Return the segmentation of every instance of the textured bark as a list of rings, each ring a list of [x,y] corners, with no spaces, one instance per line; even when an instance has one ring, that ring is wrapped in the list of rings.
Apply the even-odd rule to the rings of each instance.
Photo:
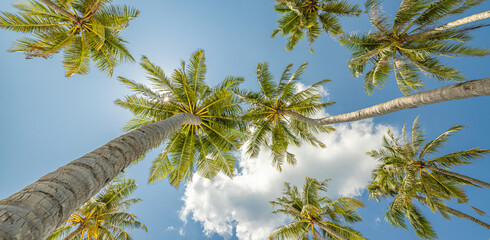
[[[66,10],[57,5],[49,0],[38,0],[41,2],[45,4],[50,8],[56,11],[66,17],[73,21],[73,22],[77,23],[81,20],[79,18]]]
[[[487,11],[479,13],[466,17],[462,18],[446,24],[438,27],[431,30],[422,32],[408,36],[402,40],[405,41],[409,41],[427,36],[456,27],[457,27],[470,23],[488,18],[490,18],[490,10]]]
[[[141,155],[156,145],[185,124],[199,125],[202,119],[194,115],[186,113],[181,113],[162,121],[144,126],[121,136],[111,141],[99,148],[44,176],[37,181],[5,199],[0,201],[0,239],[25,240],[34,240],[45,239],[59,226],[65,222],[74,211],[98,192],[109,182]]]
[[[343,240],[350,240],[345,237],[341,235],[329,227],[318,221],[313,219],[312,222],[324,230],[330,235],[336,238],[336,239]]]
[[[488,229],[490,229],[490,225],[482,221],[464,213],[444,205],[436,205],[437,207],[446,211],[452,214],[452,215],[472,221]],[[420,196],[415,196],[415,198],[423,202],[426,202],[426,199]]]
[[[428,165],[424,165],[427,169],[450,176],[465,180],[469,182],[475,183],[475,184],[483,186],[487,188],[490,188],[490,184],[486,182],[473,178],[460,174],[432,166]]]
[[[473,80],[434,89],[402,97],[353,112],[319,119],[311,119],[294,112],[286,110],[281,112],[289,116],[312,125],[324,125],[345,122],[350,122],[383,115],[389,113],[422,106],[448,101],[467,98],[490,95],[490,78],[485,78],[483,79]]]
[[[80,225],[77,229],[69,234],[62,239],[65,240],[71,240],[73,239],[81,233],[82,233],[83,229],[83,225]]]

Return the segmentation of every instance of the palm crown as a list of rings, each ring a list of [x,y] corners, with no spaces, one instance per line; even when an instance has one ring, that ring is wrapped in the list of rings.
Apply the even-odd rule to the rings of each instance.
[[[237,117],[241,112],[241,108],[235,96],[228,91],[235,89],[242,79],[235,77],[228,77],[216,86],[212,88],[207,86],[204,81],[206,70],[204,51],[198,50],[192,54],[188,65],[182,61],[181,68],[175,70],[171,76],[167,77],[161,68],[150,62],[147,58],[143,57],[141,64],[149,76],[148,78],[154,85],[153,89],[124,78],[120,77],[120,81],[138,94],[129,96],[122,100],[116,100],[115,103],[132,111],[137,116],[125,125],[125,130],[132,130],[144,125],[157,122],[179,113],[189,113],[200,117],[203,122],[199,125],[185,125],[161,143],[166,145],[164,149],[154,161],[150,171],[149,183],[168,178],[173,186],[178,187],[182,181],[186,182],[190,180],[195,170],[203,177],[212,178],[219,172],[232,176],[235,164],[235,159],[232,153],[240,147],[242,133],[240,132],[241,122]]]
[[[356,212],[356,209],[365,205],[362,202],[354,198],[342,197],[336,200],[333,200],[326,196],[320,194],[327,191],[327,180],[321,181],[307,177],[301,193],[296,186],[292,186],[286,182],[282,197],[270,202],[273,206],[279,208],[272,213],[287,215],[295,221],[279,228],[271,233],[269,239],[308,239],[311,233],[312,239],[364,239],[360,233],[353,229],[347,226],[343,226],[342,222],[350,224],[363,220]],[[315,228],[320,227],[320,232]]]
[[[297,44],[306,34],[310,46],[320,34],[322,30],[329,35],[334,35],[342,33],[342,29],[337,16],[358,16],[361,12],[357,5],[350,4],[346,1],[332,0],[325,0],[321,1],[317,0],[275,0],[278,2],[275,6],[275,11],[282,14],[278,22],[278,29],[274,30],[271,37],[275,37],[279,33],[284,36],[288,36],[286,47],[288,51],[293,49]]]
[[[125,231],[132,229],[139,228],[147,231],[147,226],[136,220],[136,216],[125,211],[133,205],[143,200],[141,199],[127,199],[136,189],[136,185],[134,179],[125,179],[117,178],[99,193],[96,197],[92,198],[71,215],[70,219],[61,227],[54,232],[47,240],[64,239],[88,239],[108,239],[129,240],[133,238]]]
[[[134,60],[125,46],[125,42],[119,35],[120,31],[128,27],[129,21],[135,18],[140,12],[126,6],[118,6],[110,5],[111,0],[59,0],[54,3],[47,0],[42,0],[54,5],[57,10],[51,8],[44,4],[34,0],[30,0],[22,3],[15,3],[14,7],[19,10],[18,15],[6,12],[0,12],[0,28],[20,32],[31,33],[32,37],[23,38],[15,42],[13,46],[9,51],[14,52],[24,52],[28,58],[42,57],[47,58],[60,51],[64,51],[64,58],[63,63],[68,77],[74,74],[88,74],[91,59],[100,70],[112,75],[114,67],[122,62]]]
[[[407,135],[405,126],[402,131],[403,143],[390,132],[388,132],[389,139],[385,138],[382,149],[369,152],[368,154],[379,161],[379,165],[373,172],[372,181],[369,187],[370,197],[378,200],[388,197],[394,197],[393,202],[389,205],[386,215],[386,219],[395,226],[407,228],[403,216],[407,216],[417,235],[428,240],[437,236],[432,228],[430,223],[411,200],[416,199],[433,211],[437,210],[443,217],[448,218],[449,214],[453,214],[443,201],[456,198],[460,203],[466,203],[468,199],[460,184],[466,184],[478,186],[479,180],[475,184],[471,178],[444,170],[440,172],[441,168],[449,169],[453,167],[470,163],[490,150],[477,148],[447,154],[440,157],[428,158],[426,157],[437,152],[453,132],[461,130],[463,127],[459,125],[454,126],[433,140],[428,142],[416,119],[413,124],[411,138]],[[474,208],[478,213],[483,214],[481,210]]]
[[[364,34],[353,33],[342,36],[341,43],[347,46],[353,52],[352,57],[349,61],[349,66],[356,77],[363,74],[365,68],[371,68],[364,76],[366,92],[371,93],[375,87],[382,87],[393,72],[400,91],[406,95],[423,88],[424,84],[420,72],[441,81],[450,80],[460,80],[464,79],[459,71],[442,63],[436,56],[447,56],[451,57],[462,56],[484,56],[490,53],[488,49],[470,47],[465,43],[472,39],[468,31],[480,26],[461,28],[451,28],[440,31],[432,31],[435,25],[445,18],[462,12],[482,2],[481,0],[452,0],[402,1],[392,23],[389,22],[389,17],[382,13],[380,9],[380,0],[368,0],[366,4],[371,24],[375,27],[375,31]]]
[[[320,94],[321,86],[330,80],[324,80],[314,84],[304,89],[298,89],[298,81],[304,71],[306,64],[301,65],[295,72],[291,71],[292,65],[288,66],[283,73],[278,84],[274,82],[267,63],[260,63],[257,67],[257,80],[260,86],[261,92],[243,91],[237,91],[239,97],[251,105],[242,118],[249,123],[248,134],[248,141],[246,153],[253,157],[258,156],[261,147],[265,147],[271,151],[273,164],[281,171],[281,166],[285,161],[291,164],[295,164],[296,160],[293,154],[286,151],[290,143],[299,146],[304,140],[315,146],[326,147],[315,136],[316,133],[333,131],[334,129],[328,126],[317,126],[308,124],[286,115],[289,110],[307,116],[312,116],[320,110],[334,103],[322,103]]]

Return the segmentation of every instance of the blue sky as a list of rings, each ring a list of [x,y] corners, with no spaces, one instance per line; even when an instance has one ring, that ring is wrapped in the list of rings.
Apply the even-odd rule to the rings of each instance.
[[[369,160],[364,154],[364,148],[377,144],[388,126],[398,131],[405,124],[411,125],[414,118],[419,115],[421,124],[432,139],[457,123],[469,127],[456,134],[442,151],[444,153],[476,147],[489,148],[490,97],[481,97],[438,104],[394,113],[352,125],[339,125],[337,135],[321,137],[327,142],[332,143],[325,153],[311,149],[312,156],[305,155],[304,164],[284,170],[284,176],[268,169],[267,158],[243,159],[240,166],[244,169],[234,181],[221,177],[213,183],[197,178],[188,186],[175,191],[166,181],[151,185],[146,184],[149,165],[159,151],[150,152],[144,161],[128,170],[126,176],[136,179],[140,189],[132,196],[146,200],[131,209],[149,228],[149,232],[134,231],[134,239],[237,239],[237,234],[244,239],[260,236],[255,225],[264,222],[263,226],[283,219],[272,218],[266,202],[277,197],[277,183],[287,180],[300,185],[305,176],[321,178],[332,178],[330,195],[349,194],[357,195],[368,205],[359,211],[365,221],[354,226],[369,239],[417,239],[413,231],[393,228],[383,220],[386,203],[368,202],[364,188]],[[177,67],[180,60],[186,60],[195,49],[204,49],[206,54],[207,82],[212,85],[229,75],[245,77],[244,88],[257,89],[254,73],[258,62],[269,61],[273,75],[279,76],[290,62],[298,66],[304,62],[310,63],[303,77],[305,85],[327,78],[332,80],[327,86],[325,100],[338,102],[325,110],[331,115],[346,113],[402,96],[392,81],[369,96],[363,92],[363,81],[352,77],[346,64],[350,53],[335,40],[323,34],[313,45],[314,53],[309,53],[309,47],[304,40],[291,52],[284,51],[285,39],[279,36],[272,40],[270,36],[279,15],[273,12],[273,1],[264,0],[164,1],[123,1],[116,0],[115,4],[128,4],[141,11],[140,15],[122,35],[129,43],[129,48],[136,60],[145,55],[168,72]],[[122,76],[144,83],[144,74],[137,63],[120,65],[111,79],[93,69],[88,75],[65,78],[59,54],[48,60],[42,59],[26,60],[23,54],[7,52],[13,41],[24,35],[1,30],[0,42],[0,162],[0,200],[33,182],[45,174],[91,151],[123,133],[121,127],[132,117],[129,112],[113,104],[114,100],[130,93],[115,77]],[[470,221],[453,218],[447,220],[429,211],[425,211],[441,239],[489,239],[490,232]],[[468,80],[487,77],[490,64],[489,58],[457,58],[443,60],[462,71]],[[469,166],[458,168],[458,172],[489,181],[490,157],[488,156]],[[467,188],[471,204],[490,213],[489,193],[487,189]],[[371,30],[365,14],[358,18],[342,18],[345,32],[365,32]],[[474,31],[474,45],[490,48],[488,27]],[[489,1],[461,15],[464,16],[490,9]],[[393,12],[400,1],[386,1],[383,5],[386,12]],[[14,0],[0,1],[1,11],[9,11]],[[449,84],[426,79],[427,89]],[[452,205],[474,215],[468,206]],[[182,212],[187,213],[186,224],[181,220]],[[486,216],[479,218],[490,223],[490,218]]]

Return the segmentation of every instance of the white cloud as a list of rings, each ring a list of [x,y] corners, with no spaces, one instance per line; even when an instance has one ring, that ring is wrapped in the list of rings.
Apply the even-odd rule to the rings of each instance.
[[[381,145],[382,137],[389,127],[382,125],[374,125],[370,120],[346,124],[340,124],[335,126],[338,131],[318,137],[328,146],[324,150],[306,145],[299,148],[290,148],[291,152],[295,154],[298,161],[297,166],[284,166],[282,173],[277,172],[270,164],[270,159],[268,153],[262,153],[257,159],[249,159],[243,156],[239,164],[241,171],[236,173],[234,179],[219,175],[212,181],[195,176],[193,180],[186,188],[183,199],[184,205],[181,211],[181,219],[185,221],[190,218],[201,223],[207,235],[216,233],[226,238],[233,234],[233,227],[236,227],[236,236],[240,239],[266,239],[272,230],[286,221],[285,217],[271,214],[272,208],[269,202],[280,196],[285,180],[301,187],[306,176],[320,179],[331,178],[328,188],[330,197],[347,196],[358,196],[365,188],[370,178],[370,174],[376,163],[364,153],[377,148]]]

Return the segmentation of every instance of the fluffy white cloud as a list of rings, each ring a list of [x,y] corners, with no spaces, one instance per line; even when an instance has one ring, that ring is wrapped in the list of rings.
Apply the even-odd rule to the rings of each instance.
[[[266,239],[275,228],[285,222],[285,217],[271,214],[272,208],[269,202],[280,196],[285,181],[301,186],[306,176],[321,179],[330,178],[328,192],[331,197],[346,196],[358,196],[365,188],[370,178],[370,173],[377,163],[364,154],[369,150],[379,148],[383,137],[389,127],[382,125],[375,125],[370,121],[362,121],[350,124],[340,124],[335,126],[337,130],[333,133],[322,135],[318,137],[328,146],[324,149],[316,148],[305,144],[300,148],[291,148],[291,152],[295,154],[298,161],[297,166],[285,166],[280,174],[272,165],[268,153],[262,153],[257,159],[250,159],[242,156],[239,166],[240,170],[233,179],[220,175],[212,181],[196,176],[186,188],[183,199],[184,205],[181,211],[181,218],[185,221],[190,218],[201,223],[206,234],[216,233],[226,238],[233,234],[233,227],[236,227],[236,236],[240,239]]]

